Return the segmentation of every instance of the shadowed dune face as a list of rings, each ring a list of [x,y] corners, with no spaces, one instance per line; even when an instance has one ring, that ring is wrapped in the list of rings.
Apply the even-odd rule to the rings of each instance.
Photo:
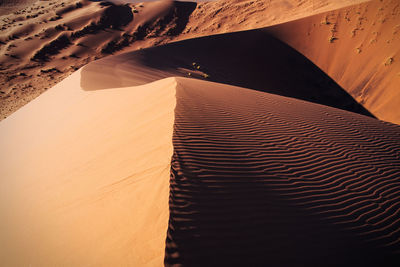
[[[84,90],[106,89],[115,85],[124,86],[138,85],[162,78],[173,76],[192,77],[245,87],[331,106],[367,115],[371,114],[361,106],[347,93],[317,67],[303,56],[287,45],[269,35],[262,30],[251,31],[212,36],[184,41],[107,58],[91,63],[83,68],[81,85]],[[100,76],[99,71],[103,72]]]
[[[311,60],[348,92],[361,104],[378,118],[393,123],[400,124],[400,19],[400,2],[396,0],[376,0],[365,3],[325,13],[265,29],[279,39],[290,45]]]
[[[400,127],[353,113],[283,97],[219,84],[211,84],[203,81],[177,78],[177,101],[173,139],[174,153],[172,160],[170,194],[170,213],[165,262],[167,266],[342,266],[398,266],[400,243],[400,201],[398,193],[400,189]]]

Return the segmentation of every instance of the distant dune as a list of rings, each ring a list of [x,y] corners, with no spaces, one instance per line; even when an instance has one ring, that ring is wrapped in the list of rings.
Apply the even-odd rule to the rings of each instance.
[[[121,50],[125,48],[138,49],[142,46],[154,46],[159,40],[155,37],[162,36],[169,37],[179,34],[183,29],[189,14],[195,7],[196,3],[166,1],[150,2],[142,4],[131,4],[117,5],[110,2],[84,1],[69,1],[40,1],[14,13],[0,18],[2,23],[0,29],[0,113],[3,118],[10,114],[42,93],[87,63]]]
[[[186,38],[194,36],[207,36],[211,34],[217,34],[261,28],[286,22],[345,7],[371,1],[369,0],[337,0],[333,1],[329,0],[250,0],[230,0],[226,1],[211,1],[203,3],[199,3],[197,7],[190,16],[187,26],[178,39]]]
[[[400,32],[400,2],[396,0],[390,0],[380,1],[376,0],[366,3],[321,14],[269,28],[266,30],[281,40],[287,43],[311,60],[348,92],[360,103],[380,119],[394,123],[400,124]]]
[[[25,8],[25,7],[30,5],[37,1],[38,0],[0,0],[0,16],[3,15],[5,15],[19,10]]]

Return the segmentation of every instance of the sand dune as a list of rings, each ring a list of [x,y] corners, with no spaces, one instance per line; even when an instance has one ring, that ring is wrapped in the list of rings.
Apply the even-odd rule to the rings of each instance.
[[[357,6],[268,28],[272,24],[306,16],[365,1],[253,1],[237,1],[194,4],[168,1],[140,4],[111,4],[94,1],[41,1],[16,13],[3,16],[0,53],[2,91],[1,114],[9,114],[24,103],[30,102],[0,122],[0,265],[11,266],[279,266],[400,266],[400,126],[376,119],[325,73],[331,75],[362,103],[369,105],[383,119],[397,118],[393,74],[396,70],[397,54],[382,66],[377,63],[386,51],[397,53],[397,38],[382,26],[385,22],[397,23],[395,3],[376,12],[377,2]],[[344,45],[370,38],[375,14],[381,20],[382,37],[392,37],[385,52],[373,47],[380,39],[356,50],[360,60],[355,66],[350,63],[358,57],[349,55]],[[257,26],[265,28],[177,41],[182,39]],[[351,39],[345,37],[348,19],[359,27]],[[334,51],[332,58],[318,53],[317,46],[325,42],[320,51]],[[368,78],[369,87],[357,95],[361,81]],[[66,78],[32,101],[41,91]],[[276,15],[263,17],[265,11],[279,11]],[[308,33],[304,47],[299,36]],[[125,48],[142,50],[121,54]],[[119,54],[92,62],[109,53]],[[176,42],[152,48],[145,47],[171,42]],[[317,32],[310,29],[332,27]],[[390,107],[395,115],[388,115]]]
[[[167,77],[174,76],[192,77],[245,87],[267,92],[301,99],[335,107],[367,115],[371,115],[330,78],[303,56],[285,44],[272,37],[262,29],[243,32],[233,33],[192,39],[106,58],[93,62],[85,66],[82,71],[82,89],[89,90],[117,86],[134,86],[143,84]]]
[[[196,4],[183,2],[163,1],[143,3],[113,4],[109,2],[67,0],[69,1],[39,1],[12,14],[1,17],[0,38],[0,116],[4,118],[48,89],[87,63],[127,48],[138,49],[142,47],[154,46],[159,41],[158,37],[171,38],[181,32],[191,11],[195,8]]]
[[[0,219],[0,266],[159,266],[163,263],[168,216],[168,203],[171,150],[175,100],[175,82],[173,78],[134,88],[121,88],[92,92],[80,90],[80,70],[0,123]]]
[[[242,0],[230,0],[226,1],[212,1],[203,3],[199,3],[197,7],[190,16],[188,23],[181,35],[177,39],[183,39],[190,38],[210,35],[261,28],[298,19],[303,18],[317,14],[342,8],[348,6],[354,5],[369,1],[370,0],[336,0],[334,1],[328,0]]]
[[[214,1],[206,3],[164,1],[137,3],[137,1],[110,1],[104,2],[84,0],[69,0],[61,1],[50,0],[33,2],[31,1],[4,1],[13,5],[13,13],[0,17],[0,117],[1,120],[89,62],[107,56],[111,53],[119,53],[129,50],[135,50],[180,40],[216,34],[264,27],[364,2],[366,0],[344,0],[336,1],[320,0],[296,1],[292,0],[254,1],[240,0]]]
[[[395,0],[374,1],[321,14],[270,28],[266,30],[293,47],[312,61],[331,77],[360,103],[380,119],[394,123],[400,124],[400,93],[398,89],[400,85],[400,2]]]
[[[161,265],[165,254],[165,265],[228,265],[259,264],[310,266],[323,264],[329,266],[390,266],[399,256],[399,201],[397,196],[400,159],[400,130],[398,126],[346,111],[290,98],[197,79],[168,78],[142,86],[86,91],[80,89],[80,70],[0,123],[0,151],[10,151],[0,159],[1,192],[0,213],[6,220],[1,222],[1,259],[5,265]],[[168,213],[168,180],[170,175],[170,196]]]
[[[170,217],[167,243],[166,264],[181,266],[394,266],[399,265],[400,233],[399,181],[400,173],[400,127],[350,112],[279,96],[231,86],[184,78],[177,78],[177,105],[175,110],[174,145],[171,174]]]
[[[3,218],[0,238],[2,263],[9,265],[141,265],[160,266],[165,258],[165,265],[204,266],[233,265],[265,265],[316,266],[322,262],[327,266],[392,266],[399,254],[399,201],[398,197],[400,169],[400,127],[358,114],[304,101],[228,85],[187,78],[168,78],[141,86],[86,91],[79,88],[84,76],[79,71],[68,78],[0,123],[0,149],[10,153],[2,154],[0,162],[1,190],[0,213]],[[169,206],[168,187],[170,181]]]
[[[38,0],[1,0],[0,3],[0,16],[3,15],[9,14],[9,13],[17,11],[26,7],[37,1]]]

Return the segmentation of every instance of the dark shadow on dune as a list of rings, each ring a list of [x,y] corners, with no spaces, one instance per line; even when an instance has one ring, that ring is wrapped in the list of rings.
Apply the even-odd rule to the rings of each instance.
[[[175,8],[173,12],[174,12],[174,18],[176,18],[176,27],[172,29],[171,28],[167,34],[174,36],[179,35],[185,28],[188,22],[189,18],[189,17],[196,8],[197,4],[196,2],[183,2],[175,1],[175,5],[174,3]]]
[[[321,70],[310,61],[291,47],[269,35],[262,29],[242,32],[225,34],[193,39],[142,50],[118,56],[114,60],[122,62],[121,68],[126,68],[130,65],[158,71],[156,76],[148,78],[147,82],[171,76],[187,76],[190,71],[192,78],[203,78],[206,74],[207,80],[244,87],[295,98],[330,106],[366,115],[373,117],[367,110],[355,101],[352,97]],[[103,69],[107,72],[118,72],[118,65],[108,63],[109,57],[98,62],[94,62],[86,66],[82,73],[82,87],[86,90],[104,89],[115,87],[116,81],[121,86],[138,85],[108,79],[101,83],[101,87],[92,88],[92,81],[102,78],[95,71],[91,72],[91,68],[96,68],[96,64],[101,64]],[[132,76],[132,80],[141,78],[141,74],[133,72],[129,74],[125,72],[124,76]],[[193,63],[201,67],[198,71],[193,68]]]
[[[174,150],[171,167],[170,196],[170,215],[166,246],[165,265],[170,266],[396,266],[400,263],[400,199],[397,193],[400,188],[400,127],[340,110],[248,90],[240,90],[209,88],[200,82],[188,86],[178,80],[177,97],[173,140]]]

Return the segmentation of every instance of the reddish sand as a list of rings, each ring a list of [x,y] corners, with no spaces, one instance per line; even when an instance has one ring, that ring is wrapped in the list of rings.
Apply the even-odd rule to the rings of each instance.
[[[26,7],[27,6],[31,5],[38,0],[0,0],[0,16],[3,15],[4,15],[20,10]]]
[[[176,38],[180,39],[184,39],[215,34],[247,30],[265,27],[302,18],[329,11],[339,9],[344,7],[359,4],[370,0],[274,0],[229,0],[227,1],[214,1],[199,3],[196,8],[190,16],[188,23],[181,35]]]
[[[267,31],[293,47],[312,61],[331,77],[360,103],[378,118],[393,123],[400,124],[400,19],[400,2],[396,0],[387,0],[383,1],[375,0],[367,3],[321,14],[285,24],[267,28]]]
[[[208,28],[210,34],[258,25],[266,26],[357,3],[362,1],[311,1],[319,8],[313,9],[309,1],[265,1],[243,1],[203,3],[198,5],[168,1],[120,6],[82,0],[82,6],[71,0],[62,5],[59,1],[40,1],[21,12],[3,17],[0,52],[2,97],[1,104],[2,116],[19,109],[0,122],[0,265],[9,266],[185,266],[400,266],[400,126],[375,119],[316,64],[344,85],[353,76],[355,84],[360,84],[375,63],[377,75],[382,78],[382,97],[377,97],[381,89],[367,88],[360,99],[374,107],[388,106],[397,115],[396,95],[391,86],[393,69],[397,69],[397,53],[386,65],[377,63],[383,52],[373,46],[378,40],[354,55],[343,47],[357,38],[370,38],[360,27],[352,39],[346,39],[342,11],[315,26],[322,29],[321,35],[311,31],[304,48],[298,38],[318,16],[272,27],[236,33],[208,36],[109,57],[88,64],[30,102],[32,98],[90,61],[126,49],[138,49],[175,40],[207,34],[200,26]],[[369,25],[374,10],[366,11],[367,23],[354,11],[357,26]],[[273,6],[281,12],[257,22]],[[322,51],[336,51],[332,60],[318,53],[319,44]],[[232,25],[226,22],[215,31],[213,20],[232,21]],[[377,107],[375,114],[389,117],[387,109]],[[293,46],[314,61],[315,65],[284,42]],[[341,27],[330,31],[323,28],[334,26],[333,17]],[[358,66],[349,64],[357,56],[362,57]],[[341,66],[350,73],[336,76]],[[62,48],[64,36],[72,43]],[[396,21],[389,11],[388,23]],[[381,24],[383,37],[390,36]],[[202,24],[200,17],[212,24]],[[293,31],[293,25],[298,25],[298,33]],[[328,33],[339,34],[330,39]]]
[[[179,40],[209,35],[263,27],[293,20],[363,2],[366,0],[347,0],[271,1],[257,0],[253,1],[243,0],[215,1],[204,3],[164,1],[139,3],[132,1],[113,1],[115,6],[89,0],[39,1],[33,4],[30,0],[21,1],[13,0],[6,0],[0,8],[12,6],[13,13],[9,14],[5,11],[5,15],[0,18],[0,119],[4,118],[45,91],[87,63],[113,53],[118,53],[128,50],[135,50]]]
[[[196,3],[190,3],[167,1],[150,2],[142,4],[112,5],[85,0],[80,1],[68,0],[62,2],[52,0],[50,1],[40,1],[14,13],[1,17],[0,38],[0,115],[2,119],[33,99],[87,63],[127,48],[138,49],[144,46],[153,46],[159,42],[158,36],[169,38],[180,33],[190,12],[195,8]]]
[[[303,56],[290,47],[271,36],[263,30],[250,31],[211,36],[182,41],[154,48],[147,49],[105,58],[91,63],[84,67],[82,71],[82,88],[86,90],[103,89],[117,86],[134,86],[143,84],[167,77],[176,76],[190,77],[214,81],[292,97],[368,115],[370,114],[331,79]]]

